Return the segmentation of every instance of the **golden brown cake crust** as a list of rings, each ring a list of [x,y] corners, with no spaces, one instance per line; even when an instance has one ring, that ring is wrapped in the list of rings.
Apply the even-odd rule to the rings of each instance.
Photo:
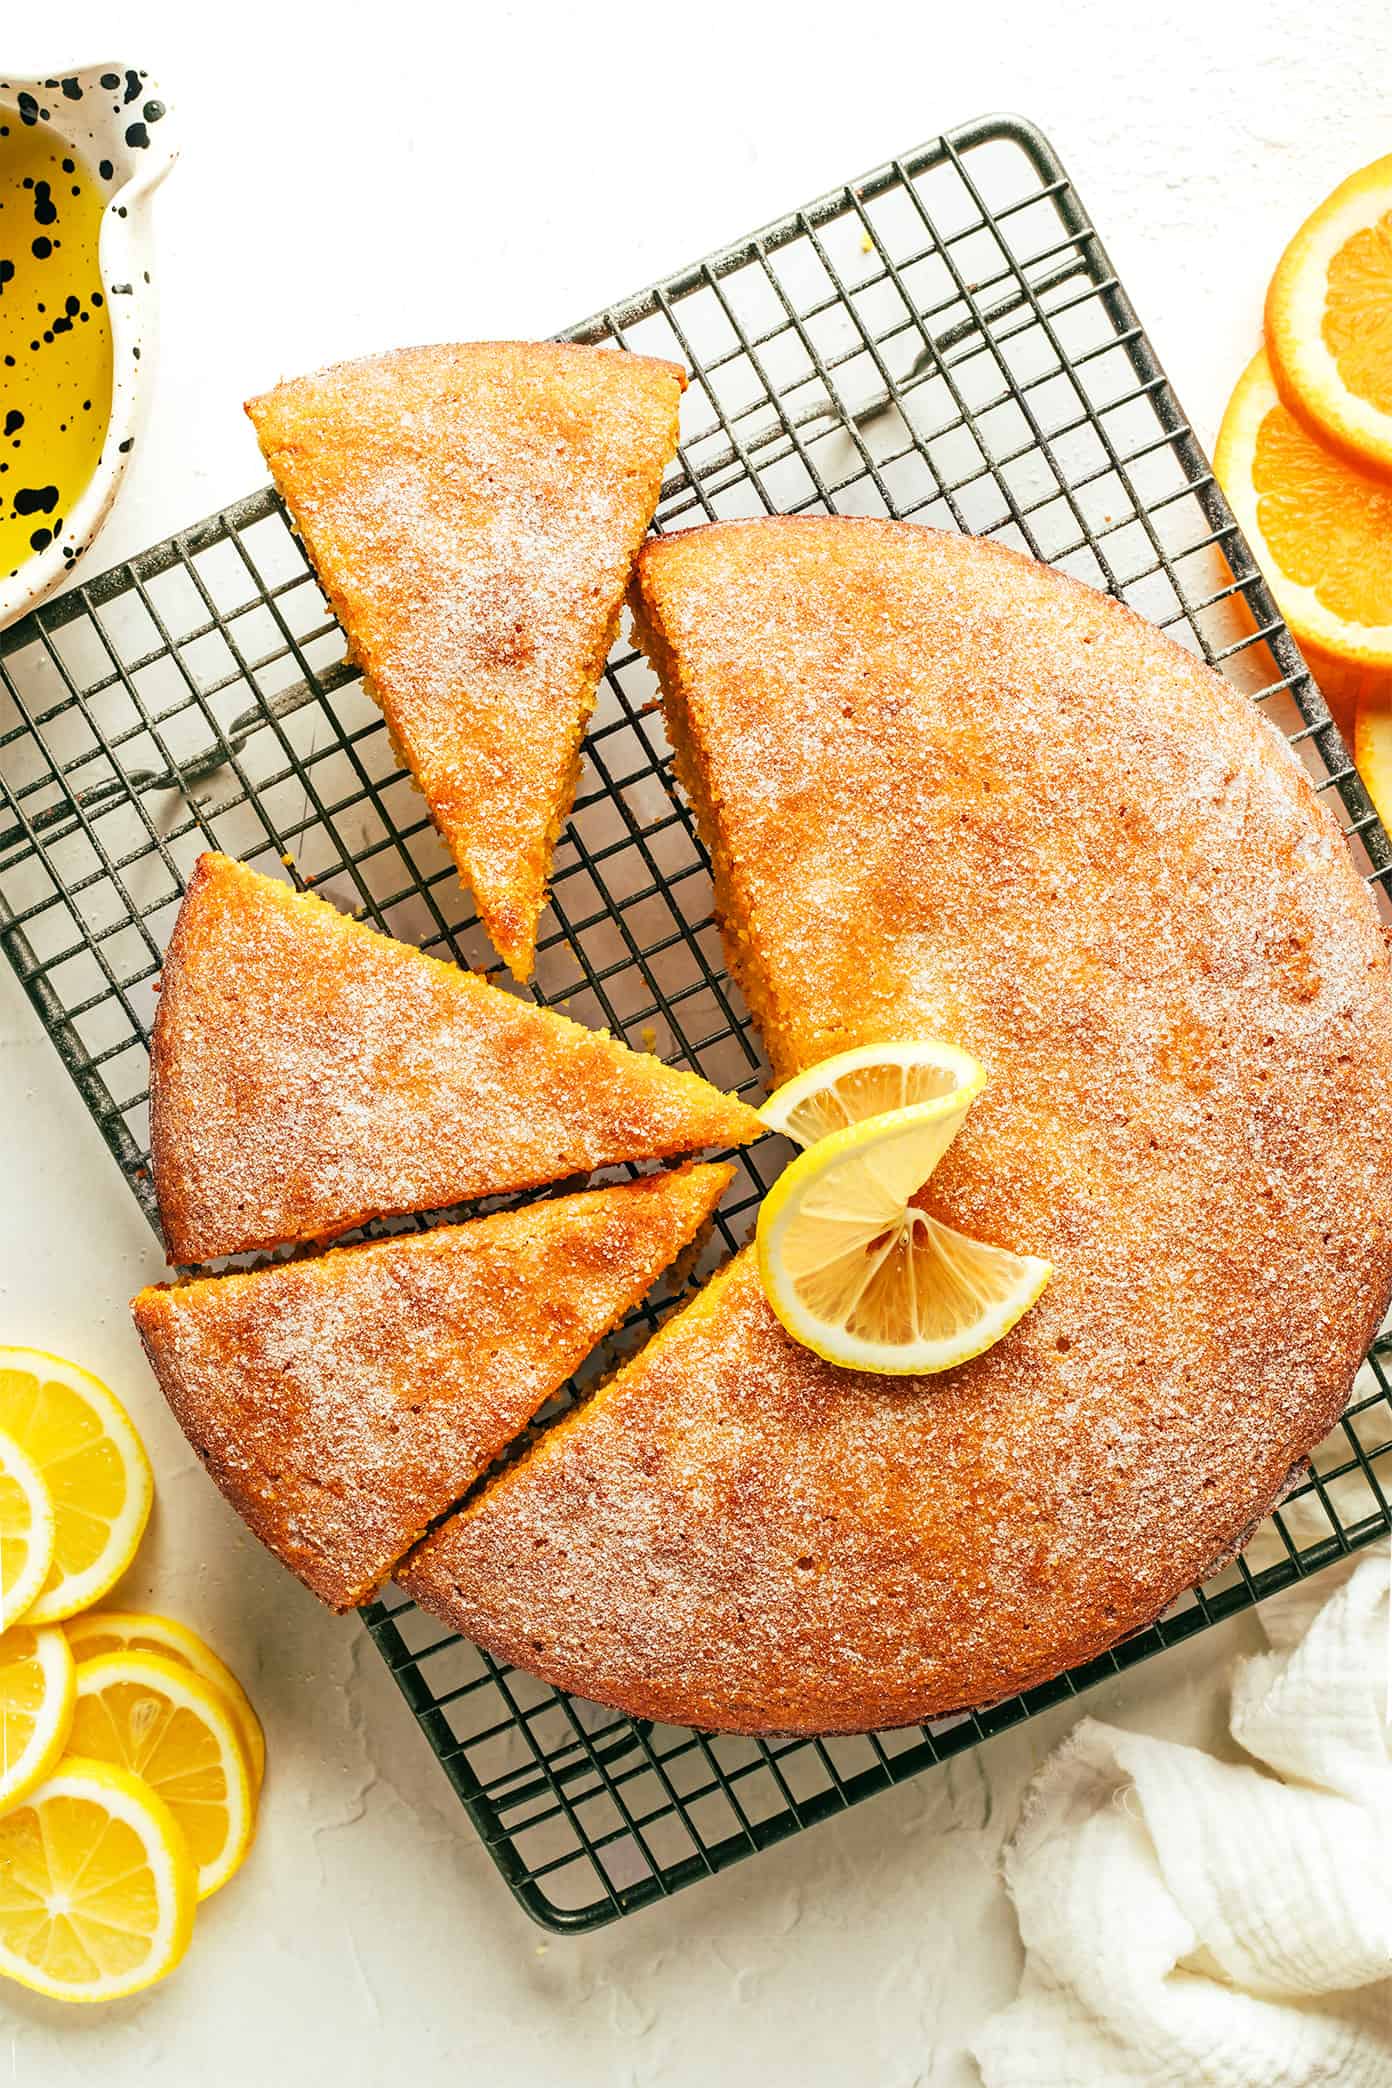
[[[794,520],[720,526],[654,543],[640,561],[641,606],[718,858],[727,939],[781,1073],[858,1042],[920,1033],[953,1039],[984,1060],[990,1083],[924,1198],[933,1213],[979,1237],[1054,1260],[1053,1283],[1008,1338],[961,1369],[916,1382],[837,1372],[791,1342],[770,1313],[745,1255],[588,1406],[415,1555],[410,1591],[484,1644],[559,1683],[642,1715],[733,1729],[825,1731],[906,1723],[1029,1687],[1150,1621],[1231,1546],[1337,1418],[1392,1287],[1392,1007],[1383,937],[1339,832],[1278,736],[1220,679],[1123,607],[1001,547],[891,523]]]
[[[256,1535],[325,1603],[342,1610],[367,1600],[410,1544],[460,1497],[649,1288],[708,1219],[734,1170],[710,1164],[543,1202],[462,1224],[331,1251],[323,1256],[141,1292],[132,1305],[137,1326],[170,1407],[216,1483]]]
[[[167,953],[152,1040],[151,1137],[156,1189],[171,1262],[189,1265],[247,1249],[334,1236],[374,1216],[444,1208],[471,1198],[537,1186],[607,1165],[741,1143],[763,1131],[753,1111],[708,1084],[351,920],[327,903],[215,854],[195,866]]]
[[[663,470],[675,450],[684,372],[679,365],[579,344],[496,342],[411,348],[348,363],[290,382],[247,404],[266,459],[352,646],[498,950],[519,978],[529,976],[554,843],[573,799],[580,743],[613,636],[631,564],[657,504]]]

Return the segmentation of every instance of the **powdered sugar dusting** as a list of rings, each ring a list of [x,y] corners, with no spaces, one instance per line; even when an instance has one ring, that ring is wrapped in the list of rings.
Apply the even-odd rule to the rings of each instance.
[[[674,449],[683,373],[677,365],[581,346],[540,343],[480,343],[407,350],[346,364],[284,386],[249,405],[269,465],[413,774],[501,952],[522,976],[527,975],[556,826],[570,808],[575,762],[633,558],[656,506],[663,468]]]
[[[615,1163],[743,1142],[763,1129],[751,1110],[702,1081],[344,918],[329,905],[217,856],[204,856],[193,875],[168,954],[152,1046],[152,1145],[157,1191],[171,1259],[186,1264],[284,1241],[330,1237],[377,1215],[443,1208],[469,1198],[540,1185]]]
[[[648,1288],[710,1215],[732,1171],[709,1165],[551,1201],[469,1223],[333,1251],[322,1257],[140,1294],[135,1317],[159,1380],[180,1423],[221,1488],[259,1537],[323,1599],[340,1609],[364,1601],[422,1529],[454,1503]]]
[[[1392,1005],[1381,933],[1336,829],[1274,733],[1218,679],[1117,604],[995,546],[885,523],[783,520],[710,529],[649,546],[640,585],[720,858],[728,943],[781,1072],[876,1037],[939,1034],[979,1055],[990,1083],[933,1182],[927,1208],[969,1233],[1055,1262],[1044,1298],[996,1349],[942,1378],[898,1382],[833,1371],[782,1335],[746,1256],[584,1412],[439,1535],[411,1587],[474,1637],[557,1681],[645,1715],[735,1727],[812,1730],[895,1724],[1014,1691],[1089,1656],[1152,1617],[1226,1549],[1338,1415],[1392,1285]]]

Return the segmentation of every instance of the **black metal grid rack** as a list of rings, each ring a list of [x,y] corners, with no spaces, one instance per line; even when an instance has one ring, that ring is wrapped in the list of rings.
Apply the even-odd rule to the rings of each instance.
[[[658,527],[767,511],[889,514],[1002,538],[1120,596],[1221,669],[1285,728],[1320,789],[1337,801],[1358,863],[1381,897],[1392,859],[1361,786],[1084,210],[1048,143],[1018,119],[987,119],[932,142],[588,322],[570,335],[680,358],[692,374],[678,463],[664,485]],[[265,490],[61,597],[0,638],[0,941],[152,1223],[147,1153],[147,1044],[156,975],[186,875],[207,845],[313,884],[386,930],[485,969],[492,959],[445,854],[393,755],[274,494]],[[1284,1586],[1387,1532],[1392,1395],[1377,1351],[1306,1485],[1235,1563],[1104,1658],[1022,1697],[922,1727],[849,1739],[762,1742],[648,1726],[565,1696],[469,1647],[394,1595],[366,1616],[379,1647],[497,1865],[528,1912],[553,1929],[585,1929],[642,1906],[958,1752]],[[671,779],[651,674],[624,649],[609,663],[574,816],[561,844],[536,996],[747,1092],[762,1091],[761,1062],[746,1012],[723,974],[706,861]],[[761,1145],[743,1163],[719,1223],[725,1246],[736,1244],[776,1159]],[[671,1299],[636,1316],[653,1325]]]

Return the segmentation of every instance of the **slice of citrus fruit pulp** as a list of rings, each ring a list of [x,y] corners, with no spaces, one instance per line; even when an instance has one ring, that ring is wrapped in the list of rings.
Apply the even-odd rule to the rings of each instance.
[[[964,1050],[942,1041],[919,1039],[857,1047],[811,1066],[785,1083],[759,1108],[764,1123],[806,1148],[828,1134],[886,1112],[954,1095],[969,1103],[985,1084],[985,1070]]]
[[[123,1649],[159,1653],[195,1671],[219,1690],[228,1703],[245,1749],[255,1794],[259,1792],[264,1775],[266,1749],[262,1726],[255,1710],[237,1678],[215,1652],[188,1626],[162,1615],[132,1611],[93,1610],[67,1620],[64,1628],[76,1660],[83,1661]]]
[[[113,1763],[140,1776],[163,1800],[185,1837],[198,1872],[198,1897],[205,1898],[229,1880],[247,1853],[255,1823],[249,1769],[230,1710],[216,1687],[180,1663],[154,1653],[118,1651],[78,1663],[71,1748],[84,1756]]]
[[[53,1559],[56,1535],[56,1521],[51,1494],[36,1463],[11,1436],[0,1433],[0,1633],[5,1631],[24,1617],[46,1582]]]
[[[1265,352],[1260,352],[1239,381],[1226,411],[1214,453],[1215,471],[1288,624],[1300,642],[1320,648],[1347,663],[1375,670],[1392,668],[1392,480],[1373,477],[1322,446],[1281,401]]]
[[[957,1366],[1001,1339],[1040,1294],[1052,1271],[1049,1262],[971,1239],[912,1206],[909,1199],[924,1185],[959,1129],[985,1078],[982,1070],[969,1060],[965,1078],[936,1097],[850,1123],[817,1139],[791,1163],[763,1200],[756,1232],[763,1287],[777,1316],[793,1337],[831,1363],[886,1374],[927,1374]],[[784,1120],[795,1123],[808,1098],[799,1095]]]
[[[41,1590],[25,1615],[30,1623],[57,1622],[102,1596],[126,1570],[137,1548],[153,1502],[153,1481],[143,1447],[125,1409],[102,1382],[69,1362],[35,1349],[0,1346],[0,1429],[14,1437],[40,1470],[53,1502],[55,1525],[53,1560]]]
[[[1392,474],[1392,155],[1351,174],[1317,209],[1295,235],[1279,262],[1266,299],[1266,336],[1274,380],[1288,406],[1319,438],[1364,468]]]
[[[52,1998],[78,2002],[106,2002],[135,1992],[168,1974],[183,1956],[191,1936],[196,1900],[195,1869],[183,1837],[163,1802],[134,1774],[111,1765],[68,1755],[46,1780],[0,1818],[0,1974]]]
[[[0,1637],[0,1810],[14,1804],[51,1771],[66,1747],[72,1721],[75,1696],[75,1665],[64,1635],[57,1627],[31,1628],[21,1624]]]

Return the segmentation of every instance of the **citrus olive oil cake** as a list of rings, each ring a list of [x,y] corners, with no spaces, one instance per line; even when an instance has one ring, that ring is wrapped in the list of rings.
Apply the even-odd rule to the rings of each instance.
[[[415,1598],[485,1646],[560,1685],[647,1717],[740,1731],[830,1732],[907,1723],[1026,1689],[1147,1623],[1245,1536],[1339,1414],[1392,1287],[1392,1004],[1382,932],[1337,828],[1279,736],[1216,675],[1123,606],[1005,548],[916,526],[841,518],[721,524],[648,544],[638,564],[635,618],[661,677],[679,769],[712,850],[726,949],[780,1077],[854,1044],[918,1035],[948,1039],[984,1062],[989,1083],[922,1201],[970,1236],[1053,1261],[1052,1284],[1018,1326],[979,1358],[929,1379],[883,1378],[835,1368],[794,1343],[774,1318],[747,1250],[586,1405],[560,1423],[410,1557],[401,1578]]]

